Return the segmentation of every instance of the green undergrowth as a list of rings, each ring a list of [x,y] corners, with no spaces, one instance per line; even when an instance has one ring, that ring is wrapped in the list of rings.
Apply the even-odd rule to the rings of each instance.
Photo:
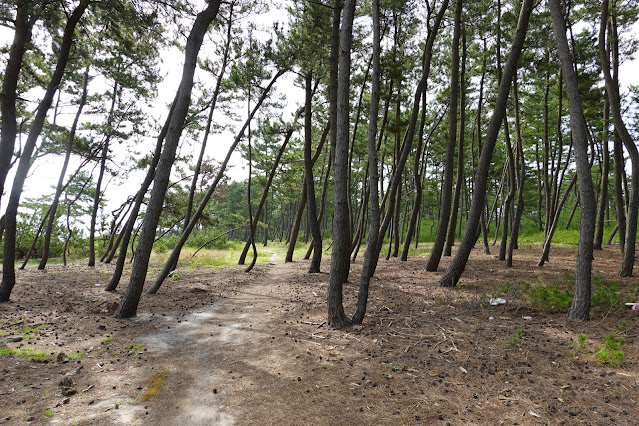
[[[532,282],[520,281],[515,283],[503,282],[496,285],[492,288],[492,297],[504,297],[513,300],[519,300],[535,308],[548,312],[567,312],[571,305],[574,292],[574,278],[567,277],[563,281],[546,283],[540,277],[535,276]],[[638,291],[637,287],[622,290],[620,282],[608,282],[593,274],[591,288],[591,309],[600,310],[620,308],[625,300],[633,297]]]
[[[579,334],[576,340],[570,346],[571,350],[568,352],[569,356],[574,357],[578,355],[585,355],[596,362],[600,365],[618,366],[624,364],[626,360],[622,349],[621,348],[625,343],[625,338],[619,338],[613,333],[609,333],[605,338],[601,346],[596,345],[592,351],[588,342],[587,334]]]

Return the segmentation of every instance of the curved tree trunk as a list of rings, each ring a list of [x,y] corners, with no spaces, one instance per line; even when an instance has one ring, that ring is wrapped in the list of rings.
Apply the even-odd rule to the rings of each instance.
[[[162,208],[175,155],[190,102],[194,74],[197,63],[197,57],[205,35],[210,25],[217,15],[220,5],[220,0],[212,0],[196,18],[186,43],[185,56],[182,77],[175,99],[173,112],[160,159],[155,174],[154,182],[140,239],[137,246],[136,253],[129,284],[115,313],[116,318],[129,318],[136,315],[137,308],[144,284],[157,225]]]
[[[602,156],[599,198],[597,213],[597,221],[593,246],[595,250],[601,250],[602,248],[604,229],[606,206],[608,203],[608,177],[610,165],[610,159],[608,143],[609,141],[609,102],[606,98],[604,101],[604,108],[602,146],[603,155]]]
[[[215,191],[224,174],[229,161],[235,149],[239,143],[255,114],[261,106],[276,82],[286,71],[280,69],[272,78],[270,82],[264,90],[250,114],[231,145],[224,160],[221,164],[216,177],[208,189],[198,207],[186,229],[181,234],[179,239],[164,265],[163,269],[158,275],[154,283],[148,291],[149,294],[155,294],[171,271],[173,266],[177,261],[184,245],[190,234],[199,220],[208,202]]]
[[[595,211],[596,207],[590,166],[588,158],[588,129],[582,108],[577,77],[566,37],[563,13],[559,0],[549,0],[548,2],[553,22],[553,28],[561,64],[566,80],[566,89],[569,105],[571,124],[579,184],[579,189],[582,206],[580,218],[580,234],[577,257],[575,291],[568,317],[573,319],[587,320],[589,316],[591,293],[591,275],[594,229],[595,225]]]
[[[523,46],[533,5],[533,0],[523,0],[513,43],[504,68],[504,73],[499,86],[494,112],[491,118],[476,173],[475,186],[467,222],[463,237],[456,255],[440,282],[440,286],[449,287],[456,285],[466,265],[471,250],[475,243],[477,230],[485,203],[489,169],[500,126],[503,121],[512,80],[517,69],[517,65]]]
[[[101,196],[101,188],[102,182],[106,168],[106,161],[109,151],[109,145],[112,133],[111,129],[118,91],[118,81],[116,80],[114,85],[111,105],[107,121],[108,132],[103,143],[100,162],[100,168],[95,190],[93,207],[90,220],[89,239],[89,255],[88,266],[95,266],[95,232],[97,217]]]
[[[17,217],[17,212],[23,187],[28,173],[33,152],[37,141],[42,131],[46,116],[64,74],[73,42],[74,33],[77,25],[89,4],[89,0],[81,0],[69,17],[65,27],[61,45],[59,49],[57,64],[42,99],[39,104],[23,149],[13,183],[8,205],[5,214],[5,229],[3,251],[3,262],[2,281],[0,285],[0,302],[8,301],[12,290],[15,284],[15,252]]]
[[[449,121],[448,138],[444,168],[444,179],[442,187],[442,194],[436,235],[431,254],[426,267],[426,271],[436,271],[439,265],[443,251],[451,213],[452,187],[454,164],[454,159],[457,131],[457,120],[459,85],[459,45],[461,30],[462,0],[456,0],[453,37],[452,44],[451,73],[450,88],[449,111]]]
[[[71,128],[67,142],[65,157],[52,203],[50,208],[51,214],[49,215],[47,225],[45,229],[42,257],[38,267],[41,270],[45,268],[49,257],[51,239],[54,225],[57,218],[57,209],[64,182],[64,179],[69,162],[74,142],[78,124],[82,111],[86,102],[90,66],[86,66],[84,76],[82,93],[78,109]]]
[[[29,9],[33,6],[28,2],[20,2],[16,10],[14,38],[10,49],[2,84],[2,94],[0,98],[0,202],[5,192],[5,183],[8,172],[10,170],[17,133],[16,106],[18,81],[26,48],[31,39],[31,33],[35,20],[34,16],[29,16]],[[1,230],[4,231],[4,225]]]
[[[273,179],[282,156],[294,132],[295,123],[296,123],[301,113],[297,113],[289,129],[286,133],[284,140],[277,154],[269,174],[259,203],[256,210],[255,217],[250,227],[249,233],[254,236],[257,228],[258,220],[264,207]],[[243,265],[251,245],[250,242],[251,238],[250,236],[244,247],[239,259],[238,264]]]
[[[609,15],[608,0],[603,0],[601,8],[601,22],[599,34],[599,54],[605,81],[605,85],[616,130],[630,156],[632,173],[632,189],[629,196],[627,224],[622,266],[619,272],[619,276],[631,276],[634,264],[636,235],[637,231],[637,222],[639,210],[639,151],[626,127],[621,114],[621,105],[618,80],[611,75],[610,55],[606,48],[606,31]],[[618,70],[618,41],[616,29],[616,21],[613,15],[613,22],[611,28],[614,36],[612,41],[613,47],[613,66]]]

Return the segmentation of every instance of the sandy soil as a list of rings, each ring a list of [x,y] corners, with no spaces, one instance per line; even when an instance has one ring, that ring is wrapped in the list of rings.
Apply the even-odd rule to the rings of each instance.
[[[177,280],[166,282],[157,295],[143,297],[136,320],[116,320],[111,314],[127,282],[125,277],[116,293],[103,292],[111,267],[53,266],[44,271],[20,271],[11,302],[0,305],[0,348],[32,347],[49,355],[48,362],[35,362],[24,356],[0,356],[0,424],[126,425],[305,424],[639,424],[639,346],[639,311],[625,310],[622,305],[592,312],[592,320],[586,323],[568,321],[563,313],[550,313],[530,305],[515,282],[563,283],[574,275],[574,249],[554,247],[548,265],[536,267],[539,248],[518,249],[514,267],[508,270],[496,257],[473,252],[466,272],[457,289],[445,290],[436,283],[451,259],[443,259],[439,273],[425,273],[426,257],[415,257],[406,262],[382,260],[372,284],[368,313],[364,325],[340,330],[327,329],[325,307],[328,254],[320,274],[307,275],[307,261],[285,264],[275,260],[246,275],[239,266],[220,269],[179,269]],[[638,279],[616,277],[620,259],[614,247],[595,254],[594,273],[604,280],[621,282],[622,301],[637,295]],[[615,366],[598,363],[593,354],[610,332],[627,339],[622,348],[626,362]],[[360,262],[354,263],[351,282],[345,288],[345,310],[353,313]],[[573,348],[579,333],[588,335],[583,352]],[[492,307],[487,301],[500,294],[508,303]]]

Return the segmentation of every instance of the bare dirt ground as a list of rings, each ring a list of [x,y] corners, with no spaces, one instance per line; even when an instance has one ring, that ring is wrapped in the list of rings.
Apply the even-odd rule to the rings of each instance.
[[[530,305],[513,282],[561,283],[574,276],[575,248],[554,247],[548,265],[536,267],[540,248],[521,248],[516,254],[514,267],[508,270],[497,258],[474,251],[460,285],[454,290],[441,289],[437,282],[451,258],[444,258],[438,273],[425,273],[426,257],[415,257],[406,262],[381,260],[372,287],[365,325],[336,330],[326,327],[325,297],[329,256],[325,257],[322,273],[309,276],[305,260],[287,264],[275,260],[247,274],[240,268],[178,270],[179,279],[165,283],[157,296],[144,295],[135,320],[117,320],[110,314],[127,284],[126,276],[116,293],[103,292],[111,267],[53,266],[44,271],[20,271],[11,302],[0,305],[0,349],[34,348],[50,356],[46,363],[15,355],[0,357],[0,424],[133,425],[288,424],[639,424],[639,311],[625,310],[621,304],[609,309],[593,310],[589,323],[566,320],[565,313],[550,313]],[[622,302],[636,294],[637,278],[616,278],[620,257],[614,247],[595,254],[593,273],[604,280],[621,282]],[[613,366],[596,362],[596,349],[611,332],[624,339],[625,363]],[[345,310],[353,313],[360,262],[354,263],[351,282],[345,287]],[[587,334],[586,346],[579,350],[574,345],[580,332]],[[508,303],[491,307],[489,298],[501,294]]]

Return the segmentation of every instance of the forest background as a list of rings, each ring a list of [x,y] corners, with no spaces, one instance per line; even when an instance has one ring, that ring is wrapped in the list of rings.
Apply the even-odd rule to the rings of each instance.
[[[482,145],[487,138],[515,30],[523,21],[519,2],[389,2],[334,5],[314,2],[267,3],[77,2],[9,2],[0,9],[7,42],[3,50],[3,150],[13,121],[15,142],[3,159],[2,211],[11,214],[9,191],[14,191],[15,223],[2,222],[13,235],[3,240],[3,295],[10,297],[12,262],[35,256],[41,269],[54,257],[122,262],[137,250],[180,253],[181,243],[193,251],[203,246],[242,250],[242,264],[252,241],[286,243],[288,261],[298,240],[308,244],[319,231],[323,244],[313,246],[321,254],[337,234],[347,240],[347,249],[333,247],[333,258],[354,258],[375,228],[381,231],[377,256],[384,240],[388,245],[383,257],[430,253],[429,269],[437,269],[437,255],[447,255],[466,230]],[[621,250],[637,221],[633,184],[638,164],[616,117],[617,111],[631,140],[637,140],[639,90],[631,82],[639,76],[635,66],[637,6],[632,2],[603,3],[562,3],[561,8],[587,127],[587,141],[575,141],[567,76],[556,50],[552,19],[544,3],[533,9],[517,69],[513,73],[488,172],[481,225],[485,251],[498,242],[499,257],[511,263],[516,244],[538,244],[549,250],[551,241],[577,245],[582,202],[575,164],[579,143],[585,143],[597,206],[595,246],[618,241]],[[16,40],[21,30],[25,39],[13,90],[7,90]],[[238,164],[248,164],[248,175],[225,173],[227,149]],[[605,69],[620,92],[617,105],[604,85]],[[136,256],[141,276],[130,278],[145,281],[148,256]],[[335,326],[347,322],[342,313],[329,310],[329,318]],[[332,65],[339,63],[349,80],[338,83]],[[13,177],[22,162],[27,190]],[[337,286],[344,282],[343,269],[330,272]],[[160,179],[147,172],[157,167],[169,165]],[[168,258],[164,279],[178,263]],[[130,285],[135,300],[142,286]],[[349,44],[337,55],[337,42]],[[539,250],[542,265],[549,254]],[[111,287],[120,282],[116,271]]]

